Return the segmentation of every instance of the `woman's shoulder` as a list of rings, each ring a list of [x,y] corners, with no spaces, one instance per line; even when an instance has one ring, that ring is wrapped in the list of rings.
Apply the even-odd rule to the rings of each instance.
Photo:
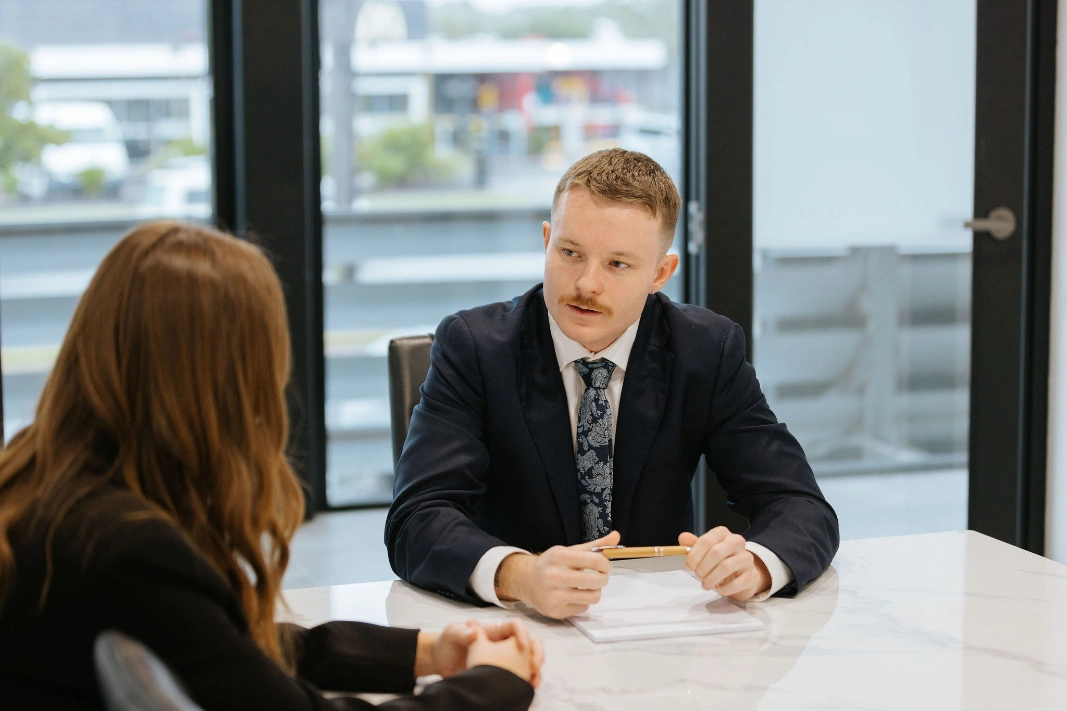
[[[91,492],[73,504],[62,516],[55,533],[56,539],[83,545],[101,543],[105,544],[99,553],[104,555],[118,553],[129,547],[136,548],[148,543],[156,543],[160,540],[182,540],[182,535],[175,525],[169,521],[163,513],[143,498],[126,489],[112,485],[107,485]]]
[[[15,587],[12,593],[13,606],[29,609],[38,606],[42,591],[47,591],[47,606],[59,609],[71,606],[84,606],[89,600],[122,600],[152,595],[153,590],[185,590],[212,600],[236,620],[241,619],[239,604],[230,587],[181,531],[150,503],[132,492],[116,486],[106,486],[94,490],[81,497],[65,511],[53,511],[51,518],[37,515],[36,520],[22,522],[11,539],[16,559]]]
[[[141,497],[124,488],[108,485],[92,492],[75,503],[62,518],[51,537],[51,556],[59,566],[66,562],[77,567],[83,576],[91,578],[106,576],[119,569],[148,568],[224,584],[209,564],[196,550],[185,534],[158,509]]]

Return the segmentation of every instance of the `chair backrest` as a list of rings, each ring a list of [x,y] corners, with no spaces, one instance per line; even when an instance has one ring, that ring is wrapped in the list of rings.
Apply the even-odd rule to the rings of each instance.
[[[203,711],[188,696],[170,670],[146,647],[136,640],[117,632],[108,630],[98,635],[94,647],[94,658],[99,684],[106,708],[110,711]]]
[[[407,434],[413,409],[418,404],[420,397],[419,390],[426,378],[430,365],[430,350],[433,340],[433,335],[427,335],[396,338],[390,341],[388,349],[388,371],[390,398],[390,418],[394,468],[399,460]]]

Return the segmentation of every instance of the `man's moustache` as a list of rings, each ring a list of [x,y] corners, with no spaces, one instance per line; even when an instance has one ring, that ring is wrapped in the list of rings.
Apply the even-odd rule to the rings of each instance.
[[[613,312],[610,307],[601,304],[594,299],[578,296],[568,296],[564,295],[559,297],[558,303],[562,306],[572,305],[583,309],[597,311],[608,317],[613,316]]]

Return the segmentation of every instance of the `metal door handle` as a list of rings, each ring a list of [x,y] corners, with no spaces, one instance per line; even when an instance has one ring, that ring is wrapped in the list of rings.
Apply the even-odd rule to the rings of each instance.
[[[965,227],[976,232],[987,232],[997,240],[1006,240],[1014,234],[1016,227],[1016,219],[1012,210],[1008,207],[1000,206],[991,210],[987,218],[977,218],[964,223]]]

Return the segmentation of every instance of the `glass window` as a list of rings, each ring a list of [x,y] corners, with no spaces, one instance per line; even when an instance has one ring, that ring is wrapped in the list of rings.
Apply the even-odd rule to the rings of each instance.
[[[32,420],[36,403],[78,299],[100,260],[117,239],[139,221],[166,216],[207,221],[211,218],[209,152],[211,138],[207,35],[207,0],[145,0],[125,2],[50,0],[0,0],[0,121],[0,143],[13,149],[0,151],[0,333],[4,407],[4,434],[9,437]]]
[[[837,509],[844,539],[966,529],[971,307],[971,233],[962,226],[972,213],[974,170],[975,55],[976,3],[953,0],[873,0],[869,2],[759,0],[755,6],[754,244],[755,292],[754,359],[771,407],[801,441],[828,500]]]
[[[389,431],[386,352],[391,337],[433,332],[441,318],[458,310],[515,297],[541,280],[543,265],[541,222],[548,219],[552,193],[563,170],[580,157],[600,148],[621,146],[649,154],[680,182],[681,150],[680,0],[623,0],[595,3],[419,0],[321,0],[322,114],[326,379],[328,446],[327,494],[330,505],[385,503],[391,499],[393,469]],[[681,278],[675,277],[666,292],[680,298]]]

